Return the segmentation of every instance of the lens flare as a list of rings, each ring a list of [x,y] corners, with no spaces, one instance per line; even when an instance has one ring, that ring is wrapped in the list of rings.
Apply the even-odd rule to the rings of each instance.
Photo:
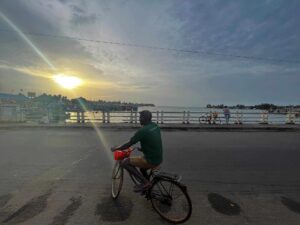
[[[97,135],[104,148],[104,152],[105,152],[109,160],[111,168],[113,167],[113,161],[112,154],[110,150],[110,146],[106,138],[103,133],[97,125],[93,122],[91,122],[91,124]],[[77,99],[82,108],[85,112],[88,112],[88,110],[84,102],[79,99]]]
[[[53,80],[57,83],[64,88],[69,89],[73,89],[81,85],[82,84],[82,80],[77,77],[64,75],[65,74],[59,74],[54,76],[53,75]]]
[[[33,44],[33,43],[20,29],[10,20],[0,11],[0,16],[13,30],[17,32],[22,39],[28,44],[41,59],[53,70],[55,71],[56,69],[52,63],[49,60],[41,51],[38,47]]]
[[[52,70],[57,73],[57,69],[55,67],[41,50],[36,46],[34,44],[17,26],[0,11],[0,18],[2,18],[13,30],[17,32],[20,37],[30,46],[33,50],[50,68]],[[82,80],[76,77],[72,76],[67,76],[62,74],[58,74],[53,77],[53,80],[63,87],[69,89],[74,89],[74,88],[79,86],[83,83]],[[101,130],[93,123],[91,123],[101,143],[103,144],[104,150],[110,162],[111,166],[113,165],[112,155],[110,151],[109,150],[109,145],[106,138]],[[81,102],[82,108],[83,106],[84,111],[88,111],[86,106]]]

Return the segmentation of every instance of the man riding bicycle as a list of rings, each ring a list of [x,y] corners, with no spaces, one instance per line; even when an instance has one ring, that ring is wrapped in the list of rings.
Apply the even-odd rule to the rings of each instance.
[[[146,190],[151,187],[151,184],[147,178],[146,170],[155,168],[159,166],[162,162],[163,158],[163,153],[161,135],[159,126],[155,123],[152,122],[152,115],[150,111],[146,110],[140,112],[140,123],[143,127],[138,130],[130,140],[126,143],[118,147],[114,147],[110,150],[114,151],[119,150],[124,150],[139,142],[140,142],[141,147],[140,151],[145,155],[142,157],[134,157],[126,158],[121,162],[121,166],[134,176],[141,184],[135,186],[134,191],[137,192],[142,192]],[[137,169],[137,166],[141,170],[141,174]]]

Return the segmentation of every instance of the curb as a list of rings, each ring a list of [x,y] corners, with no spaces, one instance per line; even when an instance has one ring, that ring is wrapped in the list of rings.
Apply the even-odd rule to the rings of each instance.
[[[208,125],[186,124],[158,124],[162,130],[183,130],[190,131],[188,130],[201,131],[260,131],[287,131],[300,132],[300,124],[292,125],[256,125],[258,124],[252,125]],[[52,124],[54,125],[48,124],[0,124],[0,130],[15,129],[92,129],[95,127],[91,124],[88,123],[84,124]],[[107,129],[128,130],[135,130],[141,127],[139,124],[97,124],[96,127],[102,129]]]

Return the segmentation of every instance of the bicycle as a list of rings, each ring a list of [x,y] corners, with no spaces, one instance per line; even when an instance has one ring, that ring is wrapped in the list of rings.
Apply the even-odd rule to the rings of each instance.
[[[211,113],[206,113],[205,115],[201,115],[198,119],[199,120],[199,124],[222,124],[221,118],[220,118],[217,114],[214,118],[212,113]]]
[[[202,124],[211,124],[211,121],[212,119],[210,114],[206,113],[205,115],[201,115],[199,118],[199,123]]]
[[[168,173],[159,171],[158,169],[150,169],[149,168],[150,172],[147,177],[151,184],[151,187],[141,194],[145,195],[146,199],[151,201],[152,206],[154,209],[161,217],[169,222],[177,224],[182,223],[186,221],[190,218],[192,211],[192,203],[187,191],[187,188],[184,184],[180,183],[181,177],[175,174]],[[124,177],[124,171],[120,164],[123,159],[129,157],[133,150],[138,149],[136,148],[132,149],[131,148],[121,151],[115,151],[114,153],[116,162],[113,169],[112,176],[112,187],[111,194],[113,199],[117,199],[121,191],[123,183]],[[129,173],[129,177],[130,176],[134,184],[140,183]]]

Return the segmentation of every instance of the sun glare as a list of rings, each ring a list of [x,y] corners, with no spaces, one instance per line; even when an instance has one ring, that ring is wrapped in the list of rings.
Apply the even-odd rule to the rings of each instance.
[[[65,74],[57,74],[59,75],[55,75],[53,78],[54,81],[64,88],[69,89],[73,89],[81,85],[82,84],[82,80],[77,77],[64,75]]]

